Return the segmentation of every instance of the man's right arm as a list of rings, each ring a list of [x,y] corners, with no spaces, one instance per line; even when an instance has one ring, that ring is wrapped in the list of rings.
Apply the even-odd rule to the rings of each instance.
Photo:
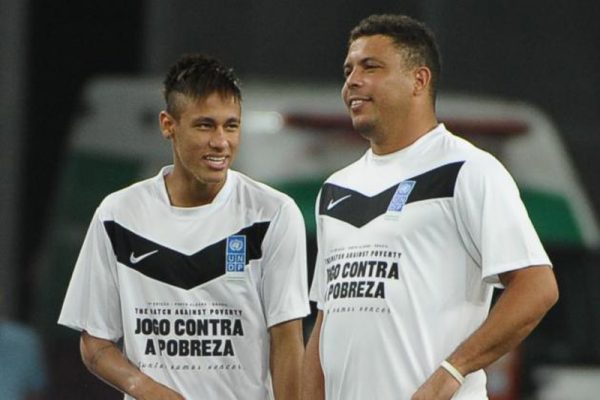
[[[80,349],[83,362],[89,371],[107,383],[119,390],[139,400],[152,400],[156,399],[173,400],[184,400],[184,397],[165,386],[155,381],[151,378],[143,373],[128,360],[119,348],[112,341],[95,337],[84,331],[81,335],[80,340]]]
[[[325,400],[324,381],[324,377],[320,361],[319,352],[319,348],[320,334],[323,316],[323,312],[319,310],[314,326],[305,351],[302,375],[302,400]]]

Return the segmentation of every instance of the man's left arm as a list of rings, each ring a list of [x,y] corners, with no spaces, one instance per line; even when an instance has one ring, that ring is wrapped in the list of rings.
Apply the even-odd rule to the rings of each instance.
[[[275,325],[270,328],[270,369],[272,377],[274,394],[276,400],[300,400],[300,386],[302,363],[304,352],[304,345],[301,319],[296,319]]]
[[[540,265],[507,272],[500,274],[500,279],[505,288],[484,323],[455,350],[446,360],[463,376],[486,367],[521,343],[539,323],[546,313],[558,301],[558,288],[552,269],[546,265]],[[439,367],[417,391],[410,400],[448,400],[459,389],[460,384],[445,368]]]

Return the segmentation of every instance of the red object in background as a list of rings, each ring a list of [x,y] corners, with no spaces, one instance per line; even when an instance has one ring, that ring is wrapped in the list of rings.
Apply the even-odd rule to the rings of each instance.
[[[489,400],[520,400],[520,376],[521,372],[520,357],[520,349],[517,348],[502,357],[486,369],[487,377],[488,378],[487,385]]]

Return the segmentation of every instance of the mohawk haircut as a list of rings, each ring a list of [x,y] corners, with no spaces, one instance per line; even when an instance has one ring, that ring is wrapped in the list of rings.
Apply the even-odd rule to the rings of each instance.
[[[382,35],[386,36],[392,39],[397,48],[403,52],[408,67],[413,68],[419,66],[427,66],[430,70],[432,75],[431,80],[431,94],[434,99],[441,73],[441,58],[438,46],[433,32],[424,24],[406,15],[380,14],[382,15],[372,15],[362,20],[350,33],[348,45],[361,37],[367,36]]]
[[[167,112],[178,119],[180,108],[177,94],[183,95],[192,99],[199,100],[207,97],[214,93],[218,93],[224,97],[232,96],[237,101],[241,103],[242,98],[238,80],[232,68],[226,67],[222,62],[215,58],[201,54],[186,54],[170,67],[163,83],[163,94],[165,99]]]

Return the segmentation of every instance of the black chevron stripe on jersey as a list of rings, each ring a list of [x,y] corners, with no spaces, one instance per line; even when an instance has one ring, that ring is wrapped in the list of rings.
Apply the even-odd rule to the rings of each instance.
[[[118,262],[139,272],[149,277],[167,284],[188,290],[219,277],[225,273],[226,245],[227,237],[191,255],[186,255],[147,239],[127,229],[114,221],[105,221],[104,225],[109,237]],[[258,222],[231,235],[246,235],[246,262],[262,258],[262,243],[270,223],[266,222]]]
[[[400,183],[393,186],[376,195],[369,197],[351,189],[329,183],[325,183],[322,188],[318,214],[338,219],[359,228],[386,212],[391,201]],[[436,168],[415,177],[407,179],[416,182],[405,204],[430,199],[452,197],[458,173],[465,161],[460,161],[447,164]]]

